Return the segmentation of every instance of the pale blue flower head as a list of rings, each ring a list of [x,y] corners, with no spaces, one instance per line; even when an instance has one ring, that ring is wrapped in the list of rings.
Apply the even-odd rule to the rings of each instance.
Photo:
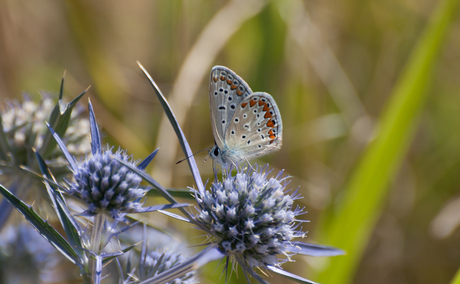
[[[102,150],[100,135],[99,133],[91,103],[89,103],[90,124],[91,138],[91,154],[87,154],[85,160],[78,162],[69,152],[64,143],[51,127],[49,128],[67,160],[75,181],[67,181],[68,186],[67,193],[72,195],[87,204],[87,210],[81,214],[92,216],[100,213],[109,214],[112,218],[121,219],[128,213],[139,213],[153,211],[160,209],[185,206],[184,204],[154,206],[143,208],[143,198],[150,188],[144,188],[139,185],[142,179],[139,175],[133,172],[130,168],[135,168],[137,172],[143,174],[145,168],[155,156],[158,150],[156,150],[138,165],[132,161],[132,158],[124,151],[119,150],[115,152],[110,148]]]
[[[143,263],[144,267],[144,271],[145,275],[140,279],[146,279],[154,276],[164,272],[183,263],[187,259],[178,252],[166,251],[162,252],[162,249],[158,249],[148,253]],[[190,284],[199,283],[195,276],[197,271],[191,271],[167,283],[172,284]]]
[[[213,240],[225,254],[239,257],[250,267],[264,267],[268,265],[276,266],[289,260],[292,253],[292,240],[298,237],[302,237],[306,234],[298,229],[300,223],[305,221],[296,219],[300,215],[305,213],[302,208],[297,207],[293,208],[293,200],[300,198],[296,191],[291,192],[286,189],[287,182],[286,177],[282,177],[282,172],[273,177],[268,177],[269,172],[266,167],[259,169],[238,170],[234,177],[230,172],[224,172],[225,177],[222,182],[217,179],[211,185],[210,190],[203,195],[197,194],[197,199],[200,211],[196,216],[196,220],[207,229]]]
[[[111,149],[100,153],[94,154],[78,165],[74,173],[75,183],[70,183],[69,193],[85,202],[88,206],[87,214],[93,215],[102,212],[107,212],[113,217],[118,216],[120,212],[127,213],[135,212],[143,206],[140,201],[145,195],[148,190],[140,187],[141,178],[113,158],[134,164],[124,150],[113,153]]]

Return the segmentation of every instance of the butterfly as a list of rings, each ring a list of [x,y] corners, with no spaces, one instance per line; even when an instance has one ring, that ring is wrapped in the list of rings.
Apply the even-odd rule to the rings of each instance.
[[[259,157],[280,149],[282,144],[282,120],[278,107],[271,95],[264,92],[255,92],[254,94],[248,84],[234,72],[228,68],[223,66],[214,66],[211,71],[210,80],[209,96],[212,130],[215,142],[215,144],[209,152],[214,161],[226,167],[232,165],[237,166],[240,162],[248,161],[253,158]]]

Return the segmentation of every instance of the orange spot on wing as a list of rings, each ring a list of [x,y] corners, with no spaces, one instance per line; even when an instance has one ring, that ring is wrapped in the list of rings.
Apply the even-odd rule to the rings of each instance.
[[[252,100],[249,102],[251,108],[252,107],[256,104],[256,101]]]
[[[239,86],[237,85],[233,85],[235,84],[231,85],[231,89],[233,90],[237,88]]]
[[[273,135],[274,135],[273,130],[270,130],[268,133],[268,134]]]
[[[259,106],[266,105],[266,102],[264,102],[261,100],[259,100]]]
[[[221,80],[225,80],[226,76],[225,78],[225,75],[221,74],[220,77]]]
[[[267,122],[266,126],[271,127],[273,128],[275,125],[273,121],[274,120],[271,120]]]
[[[265,114],[264,118],[272,118],[272,114],[271,116],[270,112],[267,111]]]
[[[241,96],[243,93],[243,92],[239,87],[237,90],[237,95]]]
[[[241,105],[244,109],[246,107],[248,103],[242,103]]]
[[[217,82],[218,78],[217,76],[213,76],[213,81],[216,82]]]
[[[274,135],[270,135],[270,137],[269,135],[270,139],[275,139],[277,137]]]
[[[272,140],[268,143],[271,144],[275,141],[273,140]]]

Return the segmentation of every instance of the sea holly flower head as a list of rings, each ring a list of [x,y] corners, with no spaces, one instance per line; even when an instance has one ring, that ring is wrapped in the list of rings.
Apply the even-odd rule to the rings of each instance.
[[[7,166],[3,168],[3,173],[10,175],[8,179],[11,179],[11,174],[18,174],[18,166],[23,165],[30,167],[34,166],[35,158],[32,149],[41,153],[46,160],[51,168],[64,167],[65,162],[60,151],[55,147],[51,148],[49,142],[50,135],[45,122],[51,118],[54,110],[63,106],[67,113],[55,116],[60,118],[54,119],[57,123],[61,117],[68,116],[68,122],[60,124],[60,130],[66,134],[63,140],[68,145],[68,149],[71,154],[77,156],[83,156],[90,148],[89,138],[87,134],[89,130],[89,121],[82,117],[84,109],[76,103],[83,93],[74,100],[74,104],[70,105],[63,104],[60,99],[57,104],[49,95],[44,94],[42,98],[39,102],[32,101],[28,96],[24,96],[23,101],[17,102],[8,102],[6,107],[0,111],[2,144],[0,142],[0,160],[2,160],[2,164]]]
[[[106,150],[102,150],[100,135],[91,103],[89,103],[90,126],[91,136],[91,155],[87,154],[85,160],[78,162],[70,153],[65,144],[49,125],[48,126],[52,134],[65,156],[73,173],[74,181],[67,181],[68,186],[67,193],[76,197],[87,204],[88,209],[83,212],[82,215],[94,216],[101,213],[109,215],[113,218],[123,220],[124,216],[129,213],[138,213],[188,206],[187,204],[181,204],[161,205],[144,208],[142,200],[150,188],[144,188],[140,187],[141,177],[128,168],[135,168],[138,173],[144,174],[145,167],[149,164],[156,154],[158,150],[156,150],[138,165],[132,159],[126,152],[119,150],[114,152],[108,146]]]
[[[179,253],[166,250],[162,252],[161,248],[156,249],[148,253],[143,261],[143,273],[145,274],[140,277],[141,280],[144,280],[164,272],[183,263],[187,259]],[[196,272],[193,270],[167,283],[176,284],[190,284],[199,283],[195,276]]]
[[[140,201],[145,195],[148,190],[140,187],[141,178],[114,159],[114,157],[120,160],[131,163],[135,166],[135,164],[125,151],[118,150],[114,153],[110,148],[101,153],[97,153],[78,164],[74,174],[75,182],[70,184],[69,193],[85,202],[88,206],[87,214],[94,215],[103,212],[107,212],[113,217],[118,216],[119,212],[130,213],[134,212],[142,207]]]
[[[211,184],[210,190],[203,195],[197,194],[197,200],[200,211],[196,216],[196,220],[206,228],[221,251],[230,256],[237,256],[244,261],[246,265],[252,268],[256,267],[277,266],[289,260],[293,253],[291,249],[293,239],[305,236],[305,233],[298,229],[300,223],[305,221],[296,218],[305,212],[303,208],[296,207],[293,210],[293,202],[301,196],[295,191],[291,192],[286,189],[287,177],[282,177],[282,171],[273,177],[268,178],[267,166],[259,169],[238,170],[235,176],[224,170],[223,181],[217,180]]]

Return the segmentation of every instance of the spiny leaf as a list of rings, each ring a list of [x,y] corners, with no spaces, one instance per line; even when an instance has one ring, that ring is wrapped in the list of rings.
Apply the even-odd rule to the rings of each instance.
[[[26,205],[26,204],[16,197],[7,189],[0,184],[0,191],[3,195],[31,224],[40,234],[44,238],[67,258],[73,263],[81,267],[80,259],[78,255],[72,247],[54,228],[50,226],[48,222],[43,220],[39,215],[35,213],[31,206]]]

